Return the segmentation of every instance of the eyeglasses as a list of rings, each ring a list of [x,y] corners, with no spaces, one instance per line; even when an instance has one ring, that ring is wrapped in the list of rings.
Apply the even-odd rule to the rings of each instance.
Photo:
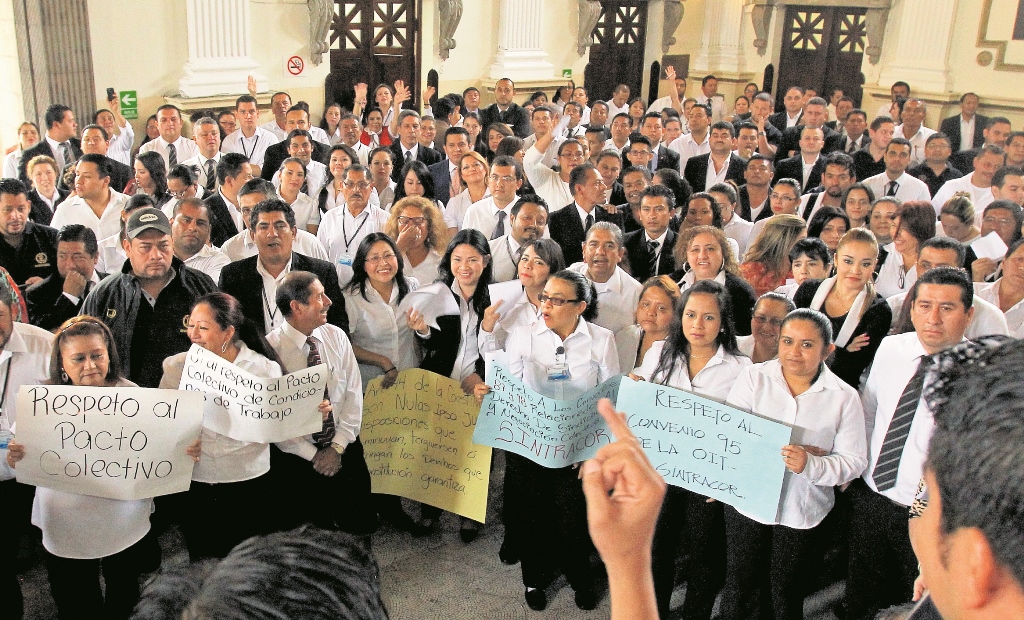
[[[404,226],[407,224],[410,224],[418,226],[423,224],[427,221],[425,217],[413,217],[399,216],[397,219],[399,225]]]
[[[766,323],[773,327],[782,327],[783,319],[772,318],[762,315],[758,315],[756,314],[751,318],[758,323],[762,324]]]
[[[789,202],[798,200],[798,198],[786,195],[782,195],[774,192],[770,194],[770,199],[781,201],[785,201]]]
[[[169,190],[168,189],[168,193],[174,198],[181,199],[185,197],[187,193],[193,187],[189,187],[179,191]]]
[[[393,253],[389,253],[381,255],[375,255],[366,259],[366,264],[376,264],[382,261],[389,261],[395,259],[396,255]]]
[[[372,183],[365,181],[356,183],[356,182],[345,181],[343,186],[349,189],[357,188],[362,190],[369,189],[372,185]]]
[[[492,174],[488,177],[491,182],[499,182],[511,183],[515,182],[518,178],[511,176],[500,176]]]
[[[546,302],[550,302],[553,306],[560,307],[567,303],[577,303],[581,300],[577,299],[565,299],[550,297],[545,294],[541,293],[538,297],[538,301],[542,304]]]

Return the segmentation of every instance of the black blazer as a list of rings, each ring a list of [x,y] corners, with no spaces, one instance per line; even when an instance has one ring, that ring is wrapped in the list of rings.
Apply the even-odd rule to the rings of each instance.
[[[25,296],[31,324],[46,330],[52,331],[61,325],[64,321],[80,314],[86,295],[82,296],[76,305],[63,294],[64,278],[55,273],[25,290]],[[100,281],[106,278],[108,274],[97,271],[96,274]]]
[[[30,180],[27,175],[27,165],[35,156],[44,155],[56,159],[44,132],[39,143],[24,151],[19,168],[18,177],[25,183],[30,186]],[[71,138],[70,141],[72,151],[76,159],[82,156],[81,144],[79,138]]]
[[[787,129],[787,120],[786,111],[784,110],[772,114],[767,118],[767,122],[774,126],[780,132],[785,132]],[[802,118],[802,114],[798,118],[797,122],[799,125],[800,118]]]
[[[627,203],[627,201],[622,184],[618,181],[615,181],[612,186],[612,190],[609,199],[609,204],[616,205]]]
[[[626,248],[630,274],[640,283],[644,283],[647,279],[656,275],[669,274],[675,271],[675,263],[673,255],[674,244],[679,236],[669,228],[659,255],[657,273],[652,273],[650,267],[651,257],[646,242],[645,231],[637,230],[626,235],[624,244]]]
[[[965,175],[970,174],[974,171],[974,160],[981,151],[980,147],[964,151],[955,151],[950,157],[947,163],[961,172]]]
[[[585,240],[585,234],[582,222],[578,213],[574,202],[552,213],[548,223],[548,229],[551,239],[561,246],[566,266],[583,261],[583,256],[582,246]],[[601,206],[596,206],[594,210],[595,222],[608,221],[616,224],[621,229],[623,225],[623,212],[611,214]]]
[[[819,156],[809,175],[806,183],[803,183],[803,165],[802,158],[799,154],[793,157],[782,160],[777,164],[773,180],[773,186],[780,178],[792,178],[804,184],[801,193],[806,193],[821,184],[821,177],[825,167],[825,156]]]
[[[422,347],[425,355],[418,367],[447,377],[451,374],[460,349],[462,333],[461,326],[461,319],[459,315],[438,316],[437,321],[439,329],[430,328],[430,335],[425,338],[415,337]],[[475,372],[481,379],[485,377],[485,369],[483,356],[479,356],[475,364]]]
[[[218,191],[204,200],[210,214],[211,224],[211,242],[218,247],[222,246],[226,241],[240,232],[237,228],[232,218],[228,207],[220,192]]]
[[[800,148],[799,144],[801,132],[804,126],[798,125],[784,131],[781,144],[778,148],[775,159],[778,162],[789,157],[789,152],[794,151],[799,152]],[[837,150],[842,150],[845,145],[845,138],[836,131],[827,127],[823,127],[824,139],[823,147],[820,154],[824,155]]]
[[[29,219],[38,224],[48,226],[52,219],[54,212],[38,193],[35,189],[30,189],[27,194],[30,204],[30,210]],[[55,202],[54,207],[55,208],[68,197],[69,191],[58,187],[57,190],[59,197]]]
[[[752,221],[752,209],[754,205],[751,205],[751,203],[748,189],[746,184],[738,186],[738,203],[736,213],[738,214],[744,219],[748,221]],[[766,211],[770,212],[770,207],[767,203],[761,213]]]
[[[108,163],[111,168],[110,181],[109,185],[110,189],[123,194],[128,183],[134,179],[134,172],[132,168],[118,161],[108,158]],[[62,171],[58,180],[58,187],[62,189],[70,191],[71,188],[66,187],[64,183],[68,169],[73,165],[69,164]]]
[[[953,116],[943,119],[940,125],[940,131],[948,136],[950,140],[950,145],[953,153],[959,153],[963,140],[961,133],[960,121],[961,115],[958,114]],[[976,148],[981,147],[984,143],[984,139],[983,132],[990,118],[976,113],[974,121],[974,134],[971,140],[971,148]]]
[[[391,179],[397,183],[401,182],[401,172],[406,162],[404,153],[400,140],[396,139],[389,147],[393,153],[394,159],[394,166]],[[429,167],[441,161],[442,157],[436,150],[417,144],[416,159]],[[441,194],[435,192],[436,196]],[[446,194],[445,200],[447,200]]]
[[[289,157],[287,139],[267,147],[264,156],[264,163],[260,174],[261,178],[270,181],[279,169],[282,162]],[[330,145],[313,140],[312,143],[313,151],[310,159],[329,165],[329,159]]]
[[[262,279],[256,268],[259,256],[257,255],[242,260],[233,262],[225,266],[221,272],[219,283],[219,288],[224,292],[232,295],[241,303],[244,315],[253,321],[262,333],[267,333],[264,317],[264,305]],[[296,271],[307,271],[316,275],[325,289],[325,294],[333,302],[328,310],[327,319],[329,323],[342,329],[348,334],[348,320],[336,270],[331,263],[293,252],[291,270]],[[275,300],[268,300],[273,305]]]
[[[481,124],[485,131],[493,123],[500,122],[510,126],[517,137],[524,139],[531,133],[530,120],[528,115],[526,109],[513,102],[509,106],[505,112],[501,112],[496,103],[491,105],[480,111]]]
[[[447,157],[436,163],[429,165],[428,168],[434,181],[435,189],[435,197],[446,205],[450,199],[450,195],[451,179],[449,173],[449,161]]]
[[[679,170],[680,158],[679,154],[662,144],[658,149],[658,163],[655,170],[666,169]]]
[[[753,314],[753,309],[757,299],[756,293],[749,283],[739,276],[726,272],[724,288],[729,295],[733,306],[733,321],[737,336],[751,335],[751,322]],[[681,282],[688,269],[684,266],[669,275],[676,283]]]
[[[694,192],[706,191],[706,176],[710,162],[711,154],[691,157],[687,160],[683,176],[690,185]],[[747,160],[733,154],[730,158],[725,180],[730,180],[738,185],[746,182],[744,177]]]

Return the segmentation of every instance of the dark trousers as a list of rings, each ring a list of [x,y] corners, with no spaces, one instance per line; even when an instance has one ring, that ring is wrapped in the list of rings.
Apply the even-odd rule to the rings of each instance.
[[[524,479],[522,473],[518,469],[522,460],[511,458],[512,453],[504,452],[505,464],[505,470],[502,488],[502,518],[504,529],[503,546],[516,557],[519,557],[520,551],[530,538],[524,527],[524,501],[518,494],[520,490],[515,481]]]
[[[725,515],[727,550],[726,557],[727,565],[725,585],[720,612],[722,620],[746,620],[760,618],[764,620],[801,620],[803,616],[803,601],[806,593],[807,567],[819,564],[821,552],[819,528],[802,530],[779,525],[764,525],[746,517],[731,507],[725,507]]]
[[[133,609],[139,598],[139,578],[143,572],[143,567],[154,553],[159,554],[159,547],[154,534],[150,532],[138,542],[121,552],[99,559],[67,559],[47,553],[47,569],[52,595],[56,604],[59,620],[93,620],[100,618],[107,620],[123,620],[129,618]],[[100,582],[101,571],[106,591],[101,591]]]
[[[283,529],[292,529],[303,524],[312,524],[325,529],[339,529],[357,535],[369,535],[377,528],[376,511],[371,500],[371,482],[361,443],[358,438],[348,446],[341,458],[341,469],[333,476],[325,476],[315,470],[312,463],[299,456],[283,452],[272,446],[271,460],[274,485],[281,497],[289,498],[282,505],[279,527]]]
[[[669,618],[670,603],[676,575],[676,559],[681,545],[688,556],[687,587],[681,617],[687,620],[705,620],[710,619],[715,600],[724,580],[725,564],[725,538],[722,511],[724,505],[718,502],[707,503],[706,497],[678,487],[669,485],[656,527],[652,553],[652,566],[659,617]]]
[[[238,544],[250,537],[275,531],[279,520],[278,511],[281,506],[281,497],[272,497],[269,473],[252,479],[236,482],[212,484],[193,481],[185,498],[181,527],[192,562],[207,558],[223,558]]]
[[[881,609],[910,601],[913,593],[913,583],[918,573],[917,562],[910,542],[908,526],[908,509],[871,490],[862,479],[857,479],[848,489],[852,507],[850,539],[850,566],[846,589],[847,620],[872,620]]]
[[[574,590],[593,588],[593,577],[590,565],[591,542],[587,525],[585,500],[577,468],[567,467],[554,469],[546,468],[515,454],[506,453],[514,478],[510,483],[515,490],[514,497],[520,502],[523,533],[520,550],[522,577],[526,587],[543,588],[550,585],[560,570]]]
[[[0,505],[3,509],[6,536],[4,542],[0,547],[0,600],[7,614],[14,620],[21,620],[23,613],[23,600],[17,576],[17,557],[21,539],[28,530],[30,523],[32,502],[34,497],[35,487],[23,484],[12,479],[0,482]]]

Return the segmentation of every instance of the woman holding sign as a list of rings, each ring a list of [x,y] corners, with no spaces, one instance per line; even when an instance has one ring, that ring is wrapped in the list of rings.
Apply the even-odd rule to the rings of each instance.
[[[819,542],[818,526],[834,506],[834,487],[858,478],[867,466],[864,414],[858,392],[833,373],[824,363],[834,349],[831,321],[816,310],[800,309],[791,312],[782,323],[778,359],[746,368],[731,389],[727,401],[731,405],[792,426],[792,444],[781,447],[781,458],[785,471],[776,519],[768,523],[730,507],[726,507],[727,567],[725,590],[722,597],[721,618],[728,620],[742,620],[756,615],[760,605],[758,593],[767,574],[772,611],[776,620],[797,620],[802,618],[805,579],[801,572],[819,562],[825,550]]]
[[[731,297],[722,285],[712,280],[700,280],[684,292],[678,301],[667,338],[653,345],[631,377],[693,392],[708,398],[724,401],[732,384],[750,362],[737,348]],[[668,489],[656,530],[653,551],[653,570],[660,617],[667,618],[675,577],[675,564],[678,545],[683,532],[689,542],[690,570],[682,617],[690,619],[710,618],[715,599],[724,579],[724,528],[722,504],[710,501],[704,496],[673,486]]]
[[[269,483],[270,447],[267,443],[237,441],[203,427],[202,434],[202,455],[193,472],[193,482],[184,499],[181,527],[192,561],[212,556],[222,558],[238,543],[252,536],[272,531],[275,521],[268,507],[274,505]],[[241,304],[233,297],[219,291],[202,296],[195,304],[188,318],[188,334],[192,342],[246,371],[259,377],[273,378],[282,376],[280,359],[253,323],[243,316]],[[160,389],[177,389],[187,362],[185,352],[164,359]]]
[[[52,593],[60,618],[106,618],[117,620],[128,618],[139,597],[138,578],[159,564],[160,550],[155,537],[150,534],[150,514],[153,508],[153,499],[119,500],[69,493],[37,486],[32,511],[32,523],[41,529],[47,556],[47,569]],[[98,387],[138,387],[119,375],[120,364],[111,333],[106,325],[94,317],[80,316],[66,321],[60,328],[54,341],[50,370],[50,384]],[[25,456],[25,447],[12,441],[9,445],[8,464],[12,467]],[[187,451],[192,458],[198,460],[200,448],[198,439]],[[106,594],[101,591],[100,577],[101,570]]]
[[[576,398],[619,373],[618,360],[613,333],[588,321],[597,315],[597,294],[593,284],[581,274],[562,269],[549,278],[539,299],[542,322],[513,328],[507,340],[509,371],[531,389],[547,397],[562,400]],[[547,468],[510,452],[507,456],[519,478],[515,486],[522,501],[522,517],[531,539],[522,541],[521,566],[526,602],[533,610],[545,609],[547,601],[545,589],[562,572],[575,592],[575,603],[581,609],[593,609],[597,602],[589,560],[590,543],[586,524],[585,501],[575,467]],[[482,384],[474,391],[480,401],[490,390],[489,386]]]
[[[428,326],[420,312],[410,309],[407,319],[409,328],[416,332],[425,354],[419,367],[461,382],[465,394],[472,394],[476,385],[483,383],[484,361],[480,354],[478,336],[481,320],[490,303],[487,285],[491,280],[491,256],[488,241],[482,233],[474,229],[465,229],[458,232],[451,241],[439,267],[441,279],[450,289],[460,308],[460,315],[437,316],[438,329]],[[442,511],[433,506],[423,505],[421,513],[426,527],[433,530]],[[477,535],[479,524],[464,518],[459,533],[465,542],[471,542]]]

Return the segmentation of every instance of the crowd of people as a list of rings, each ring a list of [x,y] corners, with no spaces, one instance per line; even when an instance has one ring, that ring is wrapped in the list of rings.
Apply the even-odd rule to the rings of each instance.
[[[1024,324],[1024,136],[1005,117],[983,117],[971,92],[938,131],[925,127],[926,106],[903,81],[892,85],[892,104],[868,113],[838,89],[826,99],[800,85],[787,88],[778,112],[772,95],[749,83],[728,113],[714,76],[703,77],[697,98],[669,66],[667,96],[648,105],[620,84],[606,101],[573,84],[518,102],[513,80],[499,79],[488,107],[475,87],[438,98],[429,88],[419,111],[406,84],[355,87],[353,110],[331,103],[314,126],[309,105],[279,91],[271,97],[272,120],[260,126],[254,80],[232,109],[199,111],[187,120],[173,104],[158,107],[139,147],[114,98],[80,132],[72,109],[57,103],[46,109],[43,130],[26,121],[0,178],[0,373],[0,432],[14,432],[0,465],[0,499],[11,536],[0,555],[0,593],[21,618],[15,556],[21,535],[41,531],[50,586],[60,618],[129,618],[140,599],[139,578],[160,568],[159,531],[180,527],[192,562],[224,558],[214,576],[236,561],[261,561],[252,536],[287,546],[302,543],[275,532],[337,530],[366,537],[384,521],[418,538],[436,531],[441,510],[424,504],[412,515],[395,496],[373,495],[359,435],[364,387],[377,377],[391,390],[400,371],[418,367],[452,379],[481,401],[488,392],[485,367],[497,359],[531,389],[549,398],[572,399],[616,375],[687,390],[792,426],[792,440],[778,455],[786,470],[778,512],[768,520],[672,485],[639,538],[654,540],[649,554],[629,552],[601,524],[611,518],[595,470],[626,457],[629,466],[602,475],[606,497],[618,474],[653,485],[644,503],[661,494],[614,412],[603,411],[621,439],[585,467],[548,468],[506,453],[500,561],[521,566],[526,605],[543,611],[549,585],[564,574],[580,610],[593,610],[600,601],[594,545],[609,562],[613,610],[708,620],[716,606],[722,619],[802,618],[804,597],[834,580],[846,580],[841,617],[868,620],[952,576],[934,538],[971,525],[975,500],[958,488],[964,436],[979,432],[954,403],[983,407],[954,390],[961,364],[984,370],[985,351],[964,342],[1021,337]],[[123,502],[18,483],[16,466],[30,448],[17,442],[16,400],[19,386],[37,384],[176,389],[193,344],[259,377],[273,378],[325,362],[329,369],[319,432],[274,444],[237,441],[205,427],[187,452],[196,462],[188,492]],[[421,311],[401,309],[407,294],[437,282],[459,310],[430,323]],[[174,587],[157,580],[135,616],[153,618]],[[1020,562],[992,544],[988,568],[1009,571],[1020,595]],[[991,456],[1011,499],[1019,502],[1018,471]],[[491,301],[489,284],[519,282],[514,301]],[[357,545],[345,558],[375,575],[373,556]],[[458,533],[466,544],[475,540],[482,524],[463,517]],[[671,609],[673,589],[687,583],[681,611]],[[310,533],[313,547],[334,544],[328,535]],[[622,606],[647,590],[652,600]],[[941,436],[943,455],[928,451]]]

